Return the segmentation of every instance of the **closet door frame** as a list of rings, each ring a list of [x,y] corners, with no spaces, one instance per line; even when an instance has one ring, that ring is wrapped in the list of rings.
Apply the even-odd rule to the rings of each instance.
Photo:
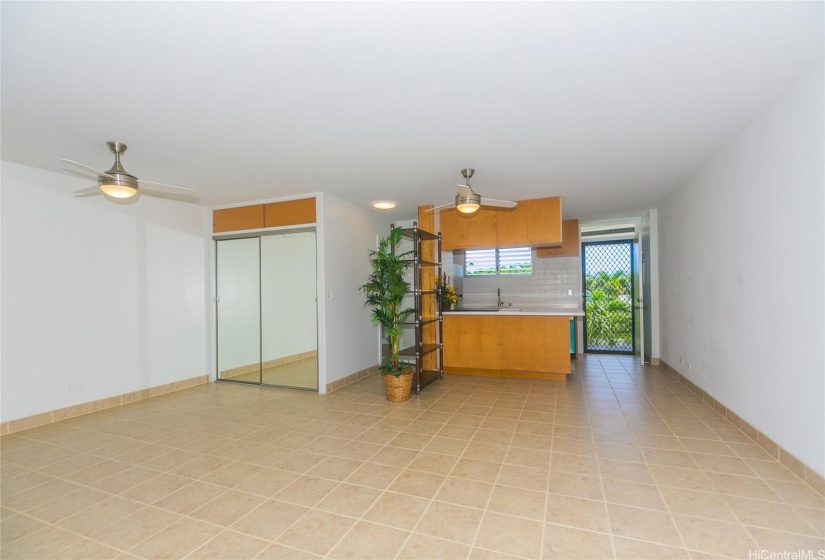
[[[215,292],[216,296],[215,307],[215,361],[216,381],[271,387],[289,388],[314,392],[320,392],[320,359],[317,360],[315,372],[315,388],[281,385],[264,383],[263,376],[264,339],[263,324],[264,320],[262,307],[263,303],[262,285],[263,271],[262,238],[270,236],[300,233],[313,233],[315,237],[314,257],[316,262],[313,284],[316,288],[314,313],[315,333],[315,351],[319,350],[319,313],[317,289],[318,281],[317,256],[318,252],[317,243],[318,230],[316,226],[296,227],[298,228],[285,227],[263,232],[226,234],[213,236],[215,244]],[[258,380],[259,381],[247,381],[220,377],[220,319],[219,282],[218,243],[222,241],[235,240],[241,239],[258,239]]]

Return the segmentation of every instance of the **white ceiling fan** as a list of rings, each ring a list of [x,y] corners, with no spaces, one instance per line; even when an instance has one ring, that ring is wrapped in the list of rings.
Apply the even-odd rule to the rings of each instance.
[[[513,201],[508,201],[481,197],[481,196],[473,191],[470,185],[470,179],[474,173],[474,168],[465,168],[460,171],[465,180],[465,184],[458,185],[454,203],[447,204],[434,207],[429,211],[433,211],[445,208],[455,207],[460,212],[470,214],[477,211],[480,206],[489,206],[507,208],[512,208],[516,207],[517,203]]]
[[[144,195],[193,202],[197,200],[198,193],[194,189],[165,184],[152,181],[141,180],[141,185],[138,184],[138,178],[125,171],[120,162],[120,156],[128,149],[125,144],[114,141],[110,141],[106,144],[115,156],[115,162],[109,171],[101,171],[75,161],[62,158],[57,159],[78,167],[89,173],[93,173],[97,178],[98,185],[75,191],[74,196],[93,196],[101,193],[116,198],[122,199],[129,198],[137,194],[139,190]],[[151,185],[149,188],[142,185]]]

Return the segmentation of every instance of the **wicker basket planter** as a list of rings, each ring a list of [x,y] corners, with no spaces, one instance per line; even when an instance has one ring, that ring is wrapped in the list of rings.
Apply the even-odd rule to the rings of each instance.
[[[388,401],[395,402],[403,402],[409,400],[411,394],[412,374],[412,370],[409,369],[397,377],[392,374],[383,374],[387,398]]]

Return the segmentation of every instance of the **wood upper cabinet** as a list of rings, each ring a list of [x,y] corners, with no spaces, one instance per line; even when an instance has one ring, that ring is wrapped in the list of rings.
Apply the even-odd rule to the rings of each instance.
[[[215,210],[213,212],[213,233],[219,233],[244,230],[304,224],[311,224],[316,222],[316,202],[314,197],[265,204],[261,204]]]
[[[450,208],[442,210],[439,215],[440,221],[439,230],[442,235],[442,250],[447,251],[467,247],[467,221],[461,218],[455,209]]]
[[[314,197],[308,198],[277,202],[264,205],[264,227],[274,227],[304,224],[311,224],[316,222],[316,202]]]
[[[515,209],[484,207],[470,216],[458,213],[454,208],[440,211],[440,230],[442,234],[442,249],[449,251],[456,249],[519,246],[553,246],[562,244],[561,197],[548,198],[519,201]]]
[[[561,246],[551,247],[541,247],[537,249],[537,257],[568,256],[578,256],[580,252],[580,243],[579,222],[576,218],[572,220],[565,220],[563,223],[563,241]]]
[[[213,212],[213,232],[215,233],[264,228],[264,205],[255,205],[215,210]]]
[[[491,248],[496,246],[497,242],[497,214],[495,208],[489,208],[481,207],[479,210],[471,215],[459,215],[459,219],[466,223],[467,233],[467,248]],[[457,210],[455,214],[460,214]]]
[[[496,218],[497,246],[501,247],[512,246],[522,246],[528,244],[528,231],[527,212],[526,207],[520,203],[514,208],[496,208]]]
[[[560,245],[562,241],[561,197],[546,198],[521,201],[517,205],[524,205],[527,212],[528,244],[532,246],[543,245]]]

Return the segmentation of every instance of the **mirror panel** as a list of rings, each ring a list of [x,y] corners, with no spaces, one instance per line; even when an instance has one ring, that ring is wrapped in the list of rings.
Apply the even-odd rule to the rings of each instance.
[[[298,231],[261,237],[261,314],[262,352],[262,384],[318,390],[317,330],[316,273],[316,231]]]
[[[216,244],[216,289],[218,298],[217,309],[217,351],[218,379],[254,383],[261,383],[260,276],[260,259],[259,238],[219,240]]]

